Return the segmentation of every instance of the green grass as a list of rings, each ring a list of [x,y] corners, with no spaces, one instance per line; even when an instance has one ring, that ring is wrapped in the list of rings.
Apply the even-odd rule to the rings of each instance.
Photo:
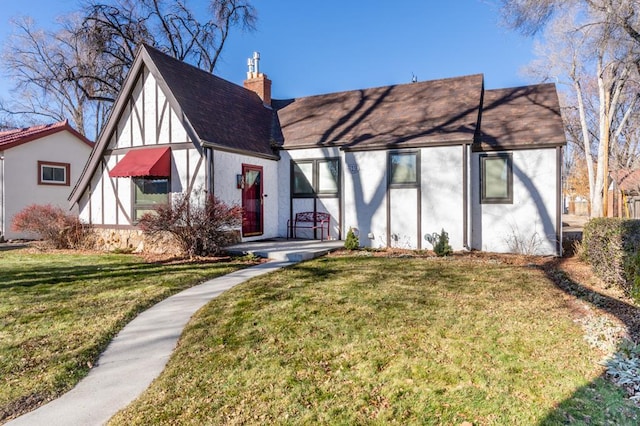
[[[115,334],[140,311],[178,291],[210,278],[248,266],[240,262],[163,264],[146,262],[133,255],[101,255],[33,254],[23,251],[0,252],[0,381],[0,419],[20,413],[69,389],[88,372],[90,366]]]
[[[192,319],[165,371],[138,400],[111,420],[113,424],[387,424],[460,424],[467,421],[477,425],[592,424],[637,424],[640,411],[625,398],[620,390],[601,378],[600,354],[588,347],[566,301],[567,296],[554,286],[540,269],[469,260],[332,257],[303,263],[238,286],[212,301]]]

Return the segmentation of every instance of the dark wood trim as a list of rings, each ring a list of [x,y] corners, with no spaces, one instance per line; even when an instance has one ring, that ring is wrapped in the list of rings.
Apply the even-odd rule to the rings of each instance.
[[[100,166],[101,172],[101,176],[100,180],[101,186],[101,223],[105,223],[105,199],[104,195],[105,191],[105,181],[104,177],[105,169],[107,169],[106,165],[104,161],[104,156]],[[118,199],[117,195],[115,199]]]
[[[560,258],[563,254],[562,239],[562,214],[563,210],[562,199],[562,184],[563,152],[562,147],[557,147],[556,150],[556,217],[556,245],[557,253]]]
[[[145,149],[146,149],[153,145],[149,145],[145,146],[139,146],[131,148],[121,148],[106,150],[104,151],[104,155],[123,155],[131,151]],[[186,142],[184,143],[170,143],[172,144],[167,143],[157,144],[157,146],[170,146],[171,150],[174,151],[183,150],[194,149],[194,144]]]
[[[71,177],[70,176],[70,163],[53,162],[49,161],[38,160],[37,165],[38,185],[63,186],[70,186]],[[59,168],[63,168],[65,171],[65,177],[64,182],[46,181],[42,180],[42,166],[47,166]]]
[[[469,226],[468,222],[469,212],[469,201],[468,199],[469,191],[468,187],[469,161],[468,149],[469,145],[462,145],[463,161],[462,169],[463,183],[462,181],[463,189],[463,248],[469,249],[469,245],[468,230]]]

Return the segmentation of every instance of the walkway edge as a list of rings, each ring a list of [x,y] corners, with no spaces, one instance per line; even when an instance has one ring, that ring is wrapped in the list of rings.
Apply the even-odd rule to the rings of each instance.
[[[153,380],[160,375],[174,350],[184,328],[194,313],[211,300],[231,288],[250,279],[298,263],[293,261],[266,262],[265,263],[237,271],[205,282],[185,290],[162,301],[140,314],[122,329],[109,345],[89,374],[67,393],[29,413],[10,421],[7,425],[17,426],[21,425],[72,426],[100,425],[105,423],[120,410],[124,408],[146,390]]]

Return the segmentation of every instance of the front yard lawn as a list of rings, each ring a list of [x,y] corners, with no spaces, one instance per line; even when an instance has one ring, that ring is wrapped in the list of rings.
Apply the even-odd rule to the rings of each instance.
[[[508,425],[563,424],[638,424],[640,411],[619,390],[602,378],[601,353],[586,344],[583,330],[575,320],[574,299],[554,286],[541,269],[473,258],[413,259],[332,256],[304,263],[252,280],[227,292],[199,311],[189,324],[167,368],[140,399],[112,419],[112,424],[387,424],[484,424]]]
[[[139,312],[174,293],[210,278],[222,275],[249,265],[240,262],[194,263],[151,263],[130,255],[32,253],[22,250],[0,252],[0,381],[0,420],[22,413],[68,390],[86,375],[91,365],[118,331]]]

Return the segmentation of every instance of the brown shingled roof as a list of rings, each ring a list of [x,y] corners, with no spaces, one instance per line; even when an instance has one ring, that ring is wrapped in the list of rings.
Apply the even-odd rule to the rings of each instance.
[[[270,145],[272,120],[273,111],[265,106],[259,96],[253,92],[167,55],[149,46],[144,47],[164,80],[173,94],[201,141],[237,150],[269,155],[275,155]]]
[[[361,149],[394,148],[465,142],[473,142],[477,124],[483,83],[482,74],[462,77],[335,93],[301,98],[277,103],[279,120],[284,141],[284,148],[340,146],[346,149]]]
[[[507,89],[486,90],[484,96],[480,140],[474,146],[474,150],[496,150],[526,148],[533,145],[540,146],[553,146],[562,145],[566,142],[557,94],[554,84],[541,84]]]

